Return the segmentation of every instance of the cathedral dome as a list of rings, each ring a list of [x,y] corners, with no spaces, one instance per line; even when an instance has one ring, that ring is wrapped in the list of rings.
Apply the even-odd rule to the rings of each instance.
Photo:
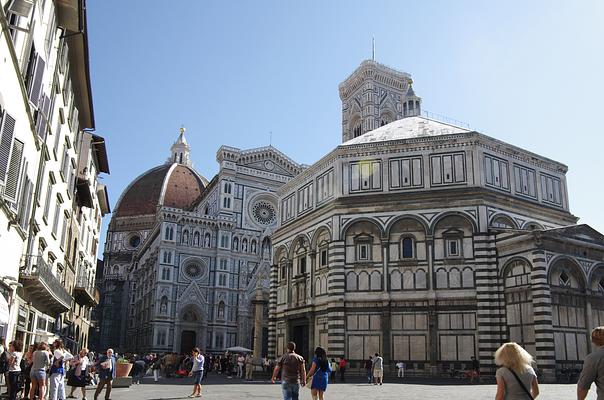
[[[138,177],[126,188],[116,206],[114,216],[121,217],[155,214],[158,206],[163,206],[189,210],[196,206],[204,189],[208,185],[208,181],[190,166],[174,163],[169,163],[150,169]]]

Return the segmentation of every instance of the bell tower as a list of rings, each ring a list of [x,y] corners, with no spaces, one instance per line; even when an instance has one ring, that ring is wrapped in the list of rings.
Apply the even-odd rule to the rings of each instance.
[[[190,158],[190,147],[187,142],[185,136],[186,129],[184,127],[180,127],[180,133],[178,139],[174,142],[170,149],[171,154],[166,163],[175,163],[184,165],[188,166],[192,166]]]
[[[371,60],[366,60],[345,80],[339,86],[339,92],[342,103],[342,143],[396,120],[407,117],[421,115],[421,98],[417,97],[412,88],[412,80],[410,74],[396,70]]]

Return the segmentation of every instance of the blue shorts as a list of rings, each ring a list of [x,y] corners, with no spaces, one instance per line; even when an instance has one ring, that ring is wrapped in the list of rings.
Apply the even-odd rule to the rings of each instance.
[[[46,371],[43,369],[34,370],[32,369],[30,373],[30,377],[31,381],[35,381],[39,382],[47,380],[46,379]]]
[[[197,385],[201,384],[201,383],[203,376],[203,370],[198,370],[200,371],[193,371],[193,376],[194,384]]]

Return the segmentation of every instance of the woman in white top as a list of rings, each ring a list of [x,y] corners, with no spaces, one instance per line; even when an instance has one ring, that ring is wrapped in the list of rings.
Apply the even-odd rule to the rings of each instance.
[[[192,369],[188,376],[194,377],[194,384],[193,393],[187,397],[201,397],[201,382],[203,377],[204,365],[205,358],[201,353],[199,348],[195,347],[192,351],[192,358],[193,364]]]
[[[82,397],[84,400],[86,396],[87,373],[90,362],[87,356],[88,352],[88,348],[82,348],[78,355],[70,361],[71,367],[70,373],[68,379],[68,385],[71,386],[71,391],[67,398],[77,398],[74,396],[74,392],[77,387],[81,387]]]
[[[516,343],[510,342],[502,345],[495,353],[495,363],[501,367],[496,372],[497,389],[496,400],[520,400],[535,399],[539,394],[539,388],[536,374],[531,365],[533,362],[533,358],[529,353]]]
[[[16,340],[11,342],[9,346],[8,361],[8,369],[9,391],[9,400],[16,400],[18,391],[18,379],[21,372],[20,364],[23,356],[22,349],[23,345],[20,340]]]

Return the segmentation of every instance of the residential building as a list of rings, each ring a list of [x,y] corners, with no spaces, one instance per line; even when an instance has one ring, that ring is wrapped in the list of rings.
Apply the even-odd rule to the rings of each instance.
[[[0,177],[1,209],[0,222],[3,226],[0,241],[4,258],[2,276],[11,289],[4,293],[10,309],[9,320],[5,327],[6,337],[22,339],[26,344],[61,336],[73,347],[84,345],[87,334],[80,333],[80,343],[75,344],[71,326],[80,326],[80,319],[89,314],[89,310],[79,308],[84,301],[79,295],[78,279],[93,268],[100,229],[100,216],[109,211],[106,189],[98,183],[99,173],[109,173],[103,138],[88,132],[95,128],[88,60],[88,42],[86,30],[86,9],[84,0],[52,1],[0,0],[0,53],[7,62],[1,64],[0,101]],[[85,243],[76,239],[83,234]]]

